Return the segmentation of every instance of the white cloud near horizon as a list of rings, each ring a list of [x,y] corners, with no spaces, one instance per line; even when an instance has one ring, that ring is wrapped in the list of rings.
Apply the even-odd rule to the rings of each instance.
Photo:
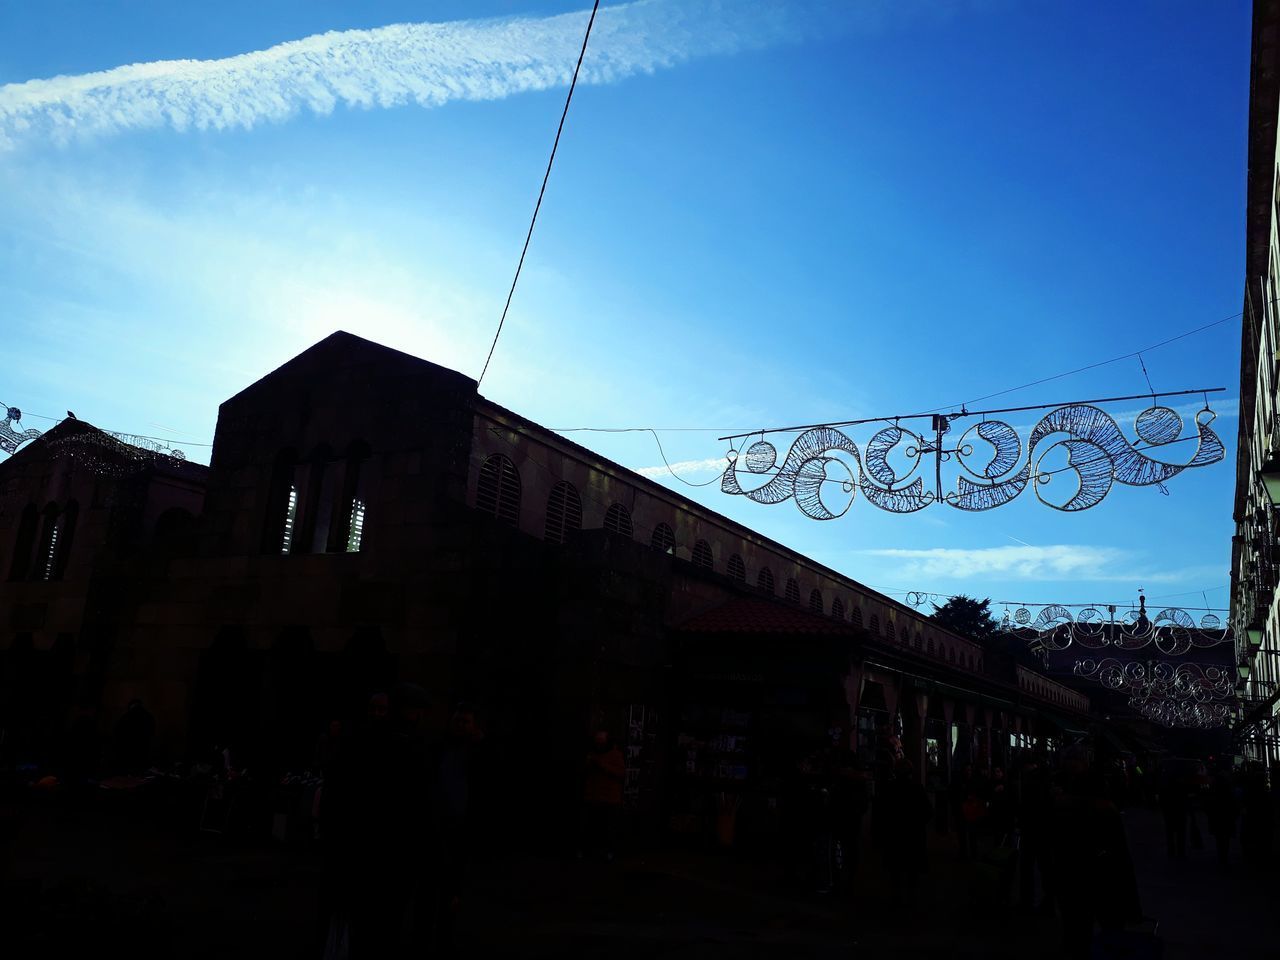
[[[903,560],[902,570],[893,572],[895,576],[908,576],[938,580],[962,580],[993,576],[1022,580],[1130,581],[1136,583],[1180,582],[1206,573],[1205,568],[1137,573],[1118,565],[1136,565],[1130,551],[1104,546],[1058,544],[1040,546],[1023,545],[982,548],[876,549],[864,551],[866,555]]]
[[[588,10],[551,16],[401,24],[377,28],[324,33],[217,60],[163,60],[77,75],[0,85],[0,151],[27,141],[46,139],[62,144],[81,138],[169,126],[176,131],[242,128],[286,120],[304,110],[326,116],[338,106],[371,109],[411,104],[432,108],[454,100],[490,100],[568,85],[580,48]],[[726,54],[800,39],[830,21],[824,4],[799,16],[782,4],[751,5],[735,0],[713,4],[657,0],[603,6],[597,17],[579,82],[607,83],[669,67],[696,57]],[[876,0],[857,9],[869,26],[888,5]]]

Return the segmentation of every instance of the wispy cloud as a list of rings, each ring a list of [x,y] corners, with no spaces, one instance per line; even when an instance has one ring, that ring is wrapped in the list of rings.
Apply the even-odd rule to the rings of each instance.
[[[727,462],[724,456],[697,460],[690,460],[675,462],[670,465],[670,470],[681,476],[692,475],[703,475],[723,472]],[[669,476],[668,466],[663,465],[636,468],[635,472],[645,477],[656,478]]]
[[[123,66],[100,72],[27,81],[0,87],[0,150],[37,138],[62,143],[78,138],[167,126],[176,130],[246,128],[287,119],[304,110],[324,116],[340,105],[370,109],[412,104],[431,108],[454,100],[492,100],[568,84],[579,49],[587,15],[585,11],[545,17],[397,24],[374,29],[329,32],[218,60],[167,60]],[[831,17],[798,14],[782,4],[750,5],[739,0],[708,4],[668,0],[640,0],[600,10],[580,81],[606,83],[672,66],[695,57],[731,53],[797,39]],[[883,4],[869,3],[865,16]]]
[[[956,548],[904,549],[896,548],[866,550],[867,555],[903,560],[902,569],[893,574],[935,580],[962,580],[997,577],[1016,580],[1126,581],[1137,584],[1181,581],[1205,574],[1204,568],[1135,572],[1136,560],[1129,551],[1103,546],[1059,544],[1040,546],[1024,545],[969,549]]]

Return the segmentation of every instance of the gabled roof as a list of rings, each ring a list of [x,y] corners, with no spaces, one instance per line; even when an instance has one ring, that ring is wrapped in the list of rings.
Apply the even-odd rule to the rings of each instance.
[[[241,398],[258,391],[269,382],[293,376],[314,376],[317,372],[370,365],[375,365],[385,371],[397,368],[406,371],[427,372],[456,379],[474,389],[476,385],[475,381],[463,374],[427,360],[344,331],[338,330],[304,350],[227,399],[224,404],[233,404]]]
[[[735,598],[711,609],[695,615],[676,625],[679,630],[690,633],[774,634],[842,635],[851,637],[861,632],[847,622],[810,612],[792,604],[774,600],[743,598]]]

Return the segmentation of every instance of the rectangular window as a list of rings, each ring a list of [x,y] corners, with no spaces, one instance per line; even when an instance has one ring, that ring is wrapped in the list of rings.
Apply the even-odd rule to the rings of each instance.
[[[290,485],[282,536],[281,555],[287,555],[291,553],[297,517],[298,501],[299,497],[297,485]]]
[[[348,536],[346,546],[346,552],[359,552],[361,548],[362,536],[366,510],[366,505],[363,500],[357,498],[352,501]]]

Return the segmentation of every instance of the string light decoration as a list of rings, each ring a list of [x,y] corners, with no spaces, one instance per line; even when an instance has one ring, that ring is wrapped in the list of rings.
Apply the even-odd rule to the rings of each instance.
[[[0,422],[0,449],[10,455],[15,454],[20,445],[43,436],[41,431],[31,428],[19,429],[19,422],[22,417],[22,412],[18,407],[8,406],[5,412],[5,416]]]
[[[1207,394],[1223,388],[1157,395],[1205,394],[1206,406],[1194,415],[1194,432],[1184,436],[1184,418],[1171,407],[1156,404],[1138,413],[1133,426],[1138,440],[1130,441],[1113,418],[1096,404],[1155,397],[1118,397],[1056,405],[946,414],[922,414],[776,429],[722,437],[731,443],[751,441],[742,455],[732,446],[721,480],[722,492],[768,505],[793,500],[802,513],[814,520],[834,520],[849,511],[858,491],[876,508],[897,514],[912,513],[938,503],[970,512],[991,510],[1014,501],[1029,487],[1041,503],[1063,512],[1078,512],[1098,505],[1116,484],[1157,488],[1166,493],[1165,483],[1185,470],[1214,464],[1224,459],[1225,446],[1210,425],[1217,416],[1208,405]],[[992,415],[1048,409],[1031,430],[1025,448],[1016,428]],[[1146,452],[1195,441],[1195,451],[1180,464],[1155,459]],[[873,434],[863,450],[840,428],[880,422],[889,424]],[[777,446],[765,437],[774,433],[798,433],[780,464]],[[902,421],[930,418],[930,433],[916,432],[902,426]],[[953,489],[944,490],[944,463],[959,467]],[[955,440],[948,439],[962,420],[979,418]],[[1064,473],[1075,475],[1075,483],[1051,480]],[[1065,456],[1065,466],[1054,467]]]
[[[151,438],[91,428],[86,428],[43,440],[53,456],[67,456],[94,473],[105,476],[126,477],[153,465],[185,463],[186,456],[183,451]]]
[[[1212,729],[1229,726],[1232,719],[1232,707],[1223,703],[1204,703],[1161,698],[1150,698],[1134,697],[1129,700],[1129,706],[1147,719],[1170,728]]]
[[[1109,690],[1125,692],[1134,697],[1146,700],[1158,698],[1205,703],[1233,699],[1235,692],[1235,676],[1233,671],[1221,665],[1184,662],[1155,661],[1150,663],[1104,658],[1100,660],[1086,658],[1075,662],[1073,672],[1078,676],[1096,681]]]
[[[1195,649],[1205,649],[1234,641],[1234,634],[1219,615],[1212,609],[1199,610],[1198,621],[1186,608],[1164,607],[1153,616],[1148,615],[1144,596],[1140,593],[1138,605],[1123,611],[1116,604],[1046,604],[1033,614],[1031,605],[1018,605],[1011,614],[1007,605],[1000,625],[1002,630],[1022,636],[1050,651],[1062,651],[1074,644],[1087,649],[1098,650],[1109,647],[1125,651],[1137,651],[1153,645],[1159,653],[1169,657],[1183,656]]]

